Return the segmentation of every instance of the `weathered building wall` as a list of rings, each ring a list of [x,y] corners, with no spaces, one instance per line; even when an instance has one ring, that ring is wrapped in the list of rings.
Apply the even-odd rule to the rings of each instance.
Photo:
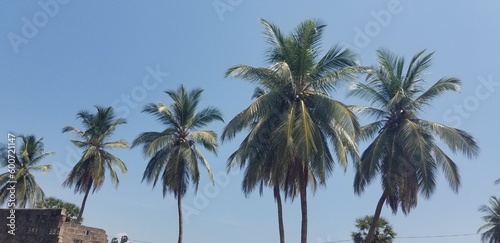
[[[9,209],[0,209],[0,242],[3,243],[107,243],[107,236],[104,230],[69,222],[65,222],[66,218],[65,209],[15,209],[14,216]]]
[[[64,211],[61,209],[15,209],[15,213],[13,218],[10,209],[0,209],[0,222],[2,222],[0,228],[0,242],[5,243],[58,243],[59,235],[59,230],[65,220]]]
[[[107,237],[106,232],[102,229],[84,226],[76,223],[64,222],[61,228],[60,233],[60,239],[59,243],[107,243]]]

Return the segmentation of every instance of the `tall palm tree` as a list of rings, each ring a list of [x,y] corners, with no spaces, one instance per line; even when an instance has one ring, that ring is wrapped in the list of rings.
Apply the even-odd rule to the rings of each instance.
[[[229,68],[225,75],[250,81],[266,91],[252,102],[250,106],[235,116],[225,128],[221,139],[232,139],[239,132],[247,128],[251,130],[240,146],[239,152],[253,149],[252,153],[235,156],[229,162],[244,167],[247,163],[246,172],[252,178],[252,173],[259,172],[254,179],[274,188],[281,188],[287,197],[300,196],[302,216],[301,231],[301,243],[307,242],[307,186],[324,185],[333,168],[334,158],[328,147],[333,145],[335,155],[342,166],[346,167],[348,155],[356,157],[357,147],[355,140],[358,124],[355,115],[342,103],[330,97],[328,93],[334,90],[342,80],[349,79],[362,68],[356,67],[355,56],[352,52],[337,45],[329,49],[324,56],[320,56],[320,48],[324,26],[317,21],[309,20],[303,21],[293,32],[286,36],[274,25],[262,19],[265,30],[265,38],[270,47],[267,53],[267,61],[270,67],[253,67],[245,65],[239,65]],[[261,165],[269,169],[258,169]]]
[[[482,218],[485,224],[478,229],[478,234],[480,231],[487,230],[481,234],[481,238],[482,242],[486,243],[500,243],[500,199],[494,196],[490,197],[490,206],[482,205],[479,209],[479,211],[486,214]]]
[[[379,67],[375,69],[368,74],[366,83],[357,83],[352,87],[351,94],[364,98],[371,102],[374,107],[360,107],[354,108],[358,111],[375,117],[377,121],[362,127],[362,138],[367,139],[376,136],[363,153],[361,158],[356,165],[357,169],[354,184],[355,193],[361,194],[369,183],[379,174],[382,182],[383,192],[377,205],[374,217],[366,242],[372,241],[383,204],[387,202],[395,214],[400,206],[404,214],[408,214],[412,208],[416,207],[419,192],[427,199],[435,192],[437,171],[440,167],[451,188],[457,193],[460,186],[460,177],[456,163],[435,143],[437,137],[448,146],[453,153],[460,152],[469,158],[477,157],[479,148],[474,138],[467,132],[441,124],[419,118],[419,113],[429,107],[435,98],[447,91],[458,91],[460,87],[460,81],[455,78],[442,78],[427,89],[423,89],[424,79],[424,73],[429,69],[432,53],[424,55],[424,51],[418,52],[411,60],[405,72],[405,60],[386,50],[378,50]]]
[[[102,187],[105,179],[106,171],[108,171],[113,185],[117,187],[119,183],[119,179],[115,167],[117,167],[124,175],[128,171],[124,162],[106,150],[113,149],[123,149],[128,148],[128,143],[122,139],[115,141],[108,141],[118,125],[126,124],[126,120],[122,118],[116,118],[112,107],[105,107],[95,106],[97,113],[91,113],[85,110],[77,113],[77,118],[82,120],[84,129],[80,130],[71,126],[65,126],[62,131],[63,133],[68,132],[72,132],[83,140],[69,140],[78,148],[83,149],[82,156],[70,172],[62,185],[68,187],[74,187],[74,193],[84,193],[84,197],[82,203],[79,214],[76,221],[81,222],[87,199],[90,192],[94,193]]]
[[[51,170],[51,165],[39,165],[39,162],[48,156],[54,154],[51,152],[45,152],[42,138],[38,139],[33,135],[27,136],[18,136],[22,141],[21,146],[15,151],[18,153],[11,153],[5,144],[1,144],[0,148],[1,164],[2,167],[8,167],[8,171],[0,175],[0,204],[3,204],[8,201],[10,206],[13,202],[17,207],[24,208],[28,205],[33,208],[39,200],[43,200],[45,195],[43,191],[36,181],[33,172],[47,172]],[[10,193],[9,187],[15,187],[15,202],[9,201]],[[9,163],[9,159],[13,156],[15,168],[9,168]]]
[[[371,243],[392,243],[397,234],[387,220],[383,218],[379,218],[378,227],[377,225],[375,236]],[[370,226],[373,221],[373,216],[364,216],[366,217],[356,219],[355,226],[358,230],[358,232],[352,232],[351,237],[354,243],[361,243],[365,242]]]
[[[179,230],[178,242],[182,243],[183,232],[181,199],[186,194],[190,179],[197,190],[200,179],[199,162],[206,168],[213,183],[213,176],[208,161],[196,145],[200,145],[216,155],[217,149],[217,134],[211,130],[196,130],[206,126],[213,121],[223,121],[222,113],[218,109],[211,107],[205,108],[197,112],[198,103],[203,90],[199,89],[194,89],[189,92],[181,85],[178,89],[165,91],[174,102],[168,107],[162,103],[145,105],[143,111],[156,117],[166,127],[160,132],[143,132],[133,142],[132,147],[143,145],[143,151],[144,155],[151,158],[144,172],[142,180],[152,184],[154,188],[160,177],[164,196],[171,191],[178,202]]]

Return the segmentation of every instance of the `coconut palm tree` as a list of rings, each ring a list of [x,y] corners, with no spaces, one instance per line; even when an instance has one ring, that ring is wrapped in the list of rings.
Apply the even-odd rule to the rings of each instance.
[[[486,230],[481,234],[481,238],[482,242],[487,243],[500,243],[500,199],[494,196],[490,197],[490,206],[482,205],[479,209],[479,211],[486,214],[482,218],[485,224],[479,228],[478,233],[484,230]]]
[[[379,218],[378,225],[375,232],[375,237],[371,243],[392,243],[395,238],[397,234],[387,220],[383,218]],[[351,237],[354,243],[362,243],[366,241],[366,237],[371,224],[373,221],[373,216],[364,216],[366,217],[356,219],[355,227],[358,229],[358,232],[352,232]]]
[[[454,153],[460,152],[469,158],[477,157],[479,148],[474,138],[465,131],[419,118],[420,113],[430,106],[432,101],[447,91],[458,91],[460,87],[460,81],[455,78],[442,78],[427,89],[423,89],[424,81],[424,75],[430,65],[432,54],[424,54],[425,51],[418,52],[411,60],[406,70],[404,59],[386,50],[378,50],[379,67],[374,69],[368,74],[366,83],[357,83],[352,87],[351,94],[365,99],[371,102],[374,107],[354,107],[356,111],[376,117],[376,121],[363,127],[361,137],[367,139],[376,136],[363,153],[356,165],[357,170],[355,175],[354,188],[356,193],[361,194],[377,175],[380,175],[383,192],[377,205],[374,217],[366,242],[372,241],[383,204],[387,202],[395,214],[400,207],[406,215],[416,206],[419,192],[427,199],[435,192],[438,169],[442,170],[451,188],[457,193],[460,186],[460,177],[457,165],[438,145],[435,139],[440,139]]]
[[[18,153],[12,153],[13,150],[8,148],[4,143],[0,145],[1,166],[8,168],[7,172],[0,175],[0,204],[3,204],[7,202],[9,207],[15,205],[21,208],[26,208],[26,206],[34,207],[38,201],[43,200],[45,195],[43,191],[36,181],[35,176],[32,172],[47,172],[51,170],[51,165],[39,165],[40,161],[53,153],[44,151],[43,139],[38,139],[33,135],[26,136],[18,136],[22,141],[20,147],[14,150]],[[10,187],[15,187],[15,201],[10,201]],[[9,163],[9,158],[14,159],[13,163]],[[10,164],[11,164],[16,168],[11,168]]]
[[[200,145],[216,155],[217,149],[217,134],[211,130],[198,130],[217,120],[223,121],[222,113],[217,108],[209,107],[197,112],[198,105],[203,89],[194,89],[189,92],[181,85],[178,89],[165,91],[174,102],[168,107],[162,103],[145,105],[143,111],[156,117],[166,127],[160,132],[153,131],[141,133],[133,142],[132,147],[143,145],[144,156],[151,157],[144,172],[142,180],[152,184],[154,188],[160,178],[164,196],[169,192],[173,193],[178,202],[179,232],[178,242],[182,243],[183,230],[182,223],[182,213],[181,200],[188,188],[190,179],[197,190],[200,179],[199,162],[206,168],[213,183],[213,176],[208,161],[196,145]]]
[[[239,132],[245,129],[251,129],[246,139],[240,146],[240,150],[255,150],[246,156],[240,155],[230,158],[231,163],[245,167],[250,178],[254,172],[260,172],[254,179],[274,188],[282,188],[286,197],[300,196],[302,216],[301,231],[301,243],[307,242],[307,204],[306,195],[308,184],[313,187],[317,184],[324,185],[333,168],[335,154],[341,165],[345,168],[349,154],[356,158],[357,152],[355,137],[358,125],[355,115],[342,103],[330,97],[328,93],[334,90],[343,80],[352,78],[354,73],[363,70],[355,65],[355,56],[352,52],[337,45],[329,49],[324,56],[320,56],[320,48],[324,26],[317,21],[310,20],[302,21],[294,31],[287,36],[283,35],[279,28],[263,19],[265,30],[265,38],[270,47],[267,53],[268,67],[255,67],[244,65],[238,65],[228,69],[226,76],[241,78],[251,82],[266,91],[252,102],[250,106],[234,117],[225,128],[222,136],[222,140],[231,139]],[[329,145],[333,145],[334,153],[330,153]],[[264,170],[259,166],[268,167]]]
[[[84,193],[84,197],[81,205],[79,214],[76,221],[81,222],[87,199],[90,192],[95,193],[103,186],[107,170],[108,171],[113,185],[117,187],[119,183],[119,179],[115,167],[119,169],[123,174],[127,173],[127,167],[123,161],[106,150],[113,149],[123,149],[128,148],[128,143],[122,139],[115,141],[108,141],[118,125],[126,124],[126,120],[122,118],[116,118],[112,107],[105,107],[95,106],[97,113],[91,113],[85,110],[77,113],[77,119],[81,119],[85,129],[81,130],[71,126],[65,126],[62,131],[63,133],[67,132],[71,132],[83,140],[69,140],[78,148],[83,149],[82,156],[72,169],[63,183],[64,187],[74,187],[74,193]]]

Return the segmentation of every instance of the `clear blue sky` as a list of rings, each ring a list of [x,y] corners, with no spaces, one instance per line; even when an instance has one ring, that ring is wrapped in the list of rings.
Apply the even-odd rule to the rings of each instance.
[[[498,195],[500,187],[493,185],[493,181],[500,177],[498,155],[500,80],[498,49],[500,38],[498,30],[500,2],[494,1],[363,1],[252,1],[238,0],[192,1],[27,1],[1,0],[0,5],[0,89],[1,109],[0,131],[6,143],[8,131],[44,137],[46,150],[57,153],[43,162],[53,165],[54,171],[35,175],[46,194],[80,205],[83,195],[74,195],[72,189],[61,187],[61,183],[80,155],[68,141],[73,136],[60,133],[64,125],[81,126],[74,114],[83,109],[91,110],[93,105],[114,106],[129,123],[117,129],[114,137],[132,141],[140,132],[162,129],[153,117],[141,113],[142,106],[150,102],[170,102],[162,91],[177,88],[181,83],[190,88],[205,88],[201,106],[212,105],[221,108],[227,121],[249,104],[253,86],[240,80],[222,78],[226,69],[237,64],[264,65],[265,44],[259,19],[264,17],[287,32],[305,18],[317,18],[327,24],[323,45],[325,49],[339,42],[357,49],[362,65],[374,65],[376,48],[384,47],[409,58],[420,49],[435,51],[432,67],[426,77],[432,83],[444,76],[456,76],[463,81],[462,92],[443,95],[424,117],[469,131],[478,139],[482,150],[477,161],[454,156],[460,167],[463,185],[458,195],[454,194],[440,175],[435,196],[428,200],[421,199],[416,209],[407,216],[401,214],[393,215],[387,207],[383,212],[401,237],[474,234],[482,223],[477,208],[486,203],[491,195]],[[246,199],[240,190],[241,172],[224,177],[226,160],[240,142],[241,136],[233,141],[221,145],[218,157],[206,153],[215,173],[222,176],[212,188],[204,172],[197,197],[191,189],[184,199],[186,210],[185,243],[278,242],[276,204],[269,189],[260,198],[257,192]],[[139,148],[114,152],[128,164],[129,173],[120,177],[120,185],[116,190],[108,180],[99,192],[89,196],[84,216],[86,225],[104,228],[111,237],[125,231],[131,239],[156,243],[177,241],[177,214],[176,203],[172,195],[162,198],[161,189],[140,182],[146,162]],[[345,172],[339,166],[326,185],[309,198],[309,242],[314,243],[349,240],[355,218],[373,213],[380,194],[380,183],[374,182],[361,197],[354,195],[352,188],[353,174],[352,166]],[[300,207],[298,201],[285,204],[284,213],[287,242],[299,242],[300,226]],[[479,242],[479,235],[457,237],[416,239],[398,238],[397,243]],[[332,95],[348,104],[362,104],[359,100],[346,98],[345,87]],[[215,122],[211,128],[220,134],[224,124]]]

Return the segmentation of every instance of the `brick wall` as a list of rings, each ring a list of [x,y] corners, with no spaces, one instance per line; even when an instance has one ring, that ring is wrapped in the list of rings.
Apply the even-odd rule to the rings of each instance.
[[[107,237],[106,232],[102,229],[84,226],[76,223],[64,222],[61,228],[60,233],[61,238],[59,243],[73,243],[76,239],[77,243],[107,243]],[[82,242],[78,242],[79,239]]]
[[[65,222],[66,217],[64,209],[15,209],[15,214],[11,213],[10,209],[0,209],[0,242],[3,243],[107,243],[107,237],[106,232],[102,229],[85,226],[78,224],[69,222]],[[12,222],[16,225],[14,232],[9,224]],[[10,234],[9,231],[15,234],[15,235]]]

